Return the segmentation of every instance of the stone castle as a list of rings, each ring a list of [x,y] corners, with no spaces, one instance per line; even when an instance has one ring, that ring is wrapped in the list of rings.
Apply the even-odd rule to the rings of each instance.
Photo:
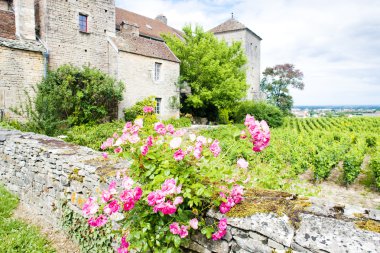
[[[181,37],[181,32],[167,25],[167,20],[164,15],[160,15],[153,19],[116,7],[114,0],[0,0],[0,109],[2,113],[10,114],[10,108],[20,105],[25,99],[25,91],[32,94],[32,87],[44,77],[49,69],[55,69],[61,65],[69,63],[78,66],[88,65],[97,68],[106,73],[125,83],[124,100],[120,103],[118,111],[119,118],[123,115],[122,110],[149,96],[156,96],[157,106],[156,111],[162,119],[179,116],[179,108],[173,105],[173,101],[178,101],[180,91],[177,85],[180,61],[167,46],[160,35],[167,32]],[[233,18],[210,30],[218,37],[229,43],[240,40],[248,58],[247,69],[247,82],[250,87],[247,93],[247,99],[254,99],[258,97],[259,91],[260,65],[260,37]]]

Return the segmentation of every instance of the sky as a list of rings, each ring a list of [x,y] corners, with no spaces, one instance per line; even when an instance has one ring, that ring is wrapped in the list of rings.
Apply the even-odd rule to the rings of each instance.
[[[235,18],[261,37],[261,72],[267,67],[287,63],[291,63],[304,73],[305,89],[301,91],[297,90],[291,90],[295,105],[367,105],[371,104],[380,105],[380,0],[242,0],[238,1],[226,0],[134,0],[116,0],[116,6],[153,18],[160,14],[164,14],[168,19],[168,25],[180,29],[186,24],[198,24],[209,30],[230,18],[233,11]]]

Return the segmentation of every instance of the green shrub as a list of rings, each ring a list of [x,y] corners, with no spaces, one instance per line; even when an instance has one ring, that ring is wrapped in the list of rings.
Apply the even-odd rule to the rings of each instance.
[[[284,120],[284,116],[281,110],[274,106],[264,102],[244,101],[239,103],[235,110],[233,114],[233,118],[234,122],[239,123],[245,122],[244,121],[246,114],[254,115],[257,120],[263,120],[267,121],[268,125],[271,127],[278,127],[282,125]]]
[[[110,136],[115,132],[124,126],[125,122],[121,121],[116,121],[102,124],[92,125],[88,125],[74,126],[66,133],[67,137],[65,141],[77,144],[82,146],[86,146],[91,148],[95,150],[99,150],[102,143]]]
[[[138,101],[136,104],[129,108],[125,108],[123,111],[124,113],[124,117],[125,121],[134,121],[137,117],[142,115],[144,114],[143,109],[146,106],[150,106],[154,108],[156,107],[156,103],[155,98],[151,96],[151,97],[146,98],[141,101]]]
[[[118,102],[122,100],[122,94],[124,87],[123,82],[117,82],[115,79],[100,71],[89,67],[78,68],[71,65],[63,65],[56,70],[49,72],[47,76],[37,86],[35,100],[29,97],[24,109],[26,116],[29,120],[28,124],[31,130],[50,135],[54,135],[59,133],[71,126],[92,123],[99,123],[109,121],[117,117]]]
[[[218,113],[218,123],[221,124],[228,124],[230,123],[229,118],[230,111],[227,109],[220,109]]]
[[[163,121],[164,125],[171,124],[176,128],[189,127],[191,126],[191,122],[190,118],[186,117],[182,117],[178,119],[174,119],[174,118]]]

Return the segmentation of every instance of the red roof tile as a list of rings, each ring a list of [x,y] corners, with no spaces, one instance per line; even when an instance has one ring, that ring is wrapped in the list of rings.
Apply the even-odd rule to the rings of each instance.
[[[163,41],[160,41],[143,37],[130,35],[121,35],[123,36],[118,35],[114,40],[119,50],[135,54],[166,60],[174,62],[180,62],[179,60],[172,52]]]
[[[162,40],[161,34],[169,33],[174,34],[181,37],[181,32],[169,26],[158,20],[152,19],[132,12],[116,7],[116,25],[120,25],[123,21],[127,21],[129,23],[134,23],[138,25],[139,29],[140,35]]]

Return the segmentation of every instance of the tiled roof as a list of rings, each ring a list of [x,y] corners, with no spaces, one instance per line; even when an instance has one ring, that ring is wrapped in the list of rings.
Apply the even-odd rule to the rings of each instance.
[[[5,38],[12,39],[16,39],[15,32],[15,14],[12,12],[8,11],[0,10],[0,37]]]
[[[124,21],[137,24],[139,27],[139,31],[140,35],[162,40],[161,34],[169,33],[174,34],[180,37],[181,36],[181,32],[165,24],[158,20],[152,19],[135,13],[116,7],[116,26],[120,25]]]
[[[227,32],[232,31],[234,31],[246,29],[261,40],[261,38],[251,30],[248,28],[246,26],[235,19],[233,18],[231,18],[229,19],[223,23],[211,29],[209,32],[211,32],[215,34]]]
[[[166,60],[174,62],[180,62],[179,60],[172,52],[163,41],[154,40],[139,36],[127,35],[118,36],[114,39],[115,43],[120,51],[123,51],[135,54]]]

